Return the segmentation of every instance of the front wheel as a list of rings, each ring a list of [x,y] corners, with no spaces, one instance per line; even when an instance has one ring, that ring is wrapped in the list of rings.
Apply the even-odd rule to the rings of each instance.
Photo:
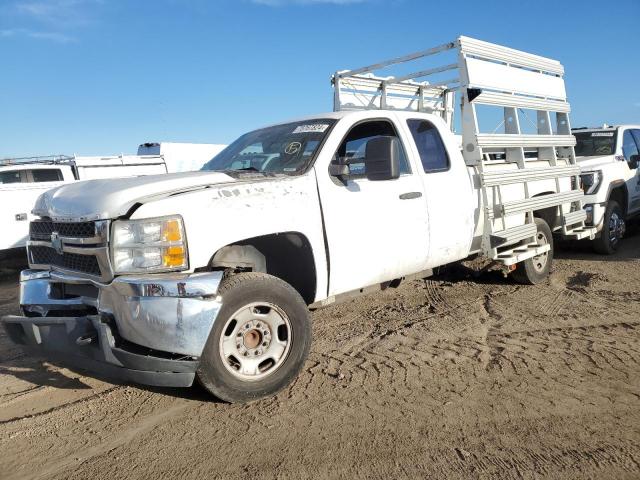
[[[540,283],[548,277],[550,270],[554,254],[554,246],[552,232],[548,224],[542,218],[535,218],[535,222],[537,227],[536,242],[539,245],[550,244],[550,250],[544,253],[521,262],[516,265],[516,269],[511,274],[513,279],[518,283],[532,285]]]
[[[610,200],[607,204],[603,221],[603,227],[599,237],[593,241],[593,247],[596,252],[601,254],[610,255],[616,252],[625,233],[626,229],[626,225],[623,212],[619,204],[615,200]]]
[[[223,400],[233,403],[243,403],[275,394],[293,381],[300,371],[309,352],[312,334],[308,308],[299,293],[288,284],[278,278],[262,273],[240,273],[225,279],[219,290],[222,306],[205,346],[197,372],[198,380],[210,393]]]

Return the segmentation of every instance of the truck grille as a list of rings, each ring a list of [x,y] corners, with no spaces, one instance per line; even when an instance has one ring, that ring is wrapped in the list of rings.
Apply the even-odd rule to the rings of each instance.
[[[38,265],[48,265],[60,267],[69,270],[81,272],[93,275],[99,276],[101,273],[98,261],[95,255],[87,255],[65,252],[61,254],[57,253],[53,248],[45,246],[37,246],[33,245],[29,247],[30,263]]]
[[[61,222],[55,222],[47,220],[37,220],[30,223],[30,240],[50,240],[52,232],[57,232],[60,237],[83,238],[91,238],[96,236],[95,222],[73,222],[69,223]]]

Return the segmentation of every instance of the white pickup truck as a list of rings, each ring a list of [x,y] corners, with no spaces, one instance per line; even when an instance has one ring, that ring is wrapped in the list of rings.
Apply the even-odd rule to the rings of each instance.
[[[622,125],[620,126],[605,126],[601,128],[582,128],[573,130],[577,143],[575,150],[578,162],[583,172],[581,176],[585,198],[585,208],[587,212],[586,224],[596,227],[598,232],[593,244],[595,251],[604,254],[612,254],[617,250],[625,233],[627,220],[640,214],[640,125]]]
[[[190,386],[196,377],[213,395],[230,402],[248,401],[275,393],[296,378],[309,352],[312,328],[308,311],[375,288],[395,287],[404,279],[429,276],[433,268],[480,254],[506,266],[518,282],[534,284],[546,279],[553,257],[553,234],[574,238],[592,237],[594,231],[584,226],[583,194],[575,160],[561,63],[556,61],[461,36],[453,42],[383,63],[334,74],[334,111],[266,127],[243,135],[198,172],[66,185],[40,196],[28,249],[30,269],[22,272],[20,301],[24,314],[1,319],[13,341],[48,355],[60,354],[94,372],[151,385]],[[438,54],[454,53],[454,63],[395,77],[375,77],[373,71],[416,60],[427,60]],[[484,133],[477,106],[492,107],[502,120],[503,133]],[[452,132],[455,92],[461,100],[462,145]],[[523,112],[535,117],[536,133],[522,133],[519,122]],[[450,81],[415,81],[454,69],[459,75]]]

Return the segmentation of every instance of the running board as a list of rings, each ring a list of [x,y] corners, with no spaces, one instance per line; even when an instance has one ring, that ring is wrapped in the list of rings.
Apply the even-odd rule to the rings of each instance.
[[[498,253],[494,260],[508,266],[510,266],[550,251],[551,248],[549,244],[540,245],[536,244],[531,244],[527,245],[519,246],[518,247]]]

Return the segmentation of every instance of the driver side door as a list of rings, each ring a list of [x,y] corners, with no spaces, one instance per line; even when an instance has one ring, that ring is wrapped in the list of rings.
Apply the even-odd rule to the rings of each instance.
[[[339,145],[332,158],[333,163],[347,160],[350,166],[350,175],[341,179],[331,176],[326,168],[319,167],[316,173],[324,219],[326,242],[329,258],[329,296],[384,282],[423,270],[426,266],[428,247],[428,219],[422,182],[406,153],[406,142],[399,136],[397,127],[388,119],[373,119],[359,122],[352,126]],[[364,156],[367,150],[367,143],[380,136],[395,136],[401,141],[400,168],[400,177],[388,180],[371,180],[366,177]]]

